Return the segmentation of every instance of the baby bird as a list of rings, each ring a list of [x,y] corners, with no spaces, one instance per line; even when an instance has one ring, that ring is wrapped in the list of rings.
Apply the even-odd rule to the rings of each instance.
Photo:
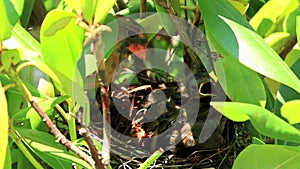
[[[128,17],[117,15],[118,30],[119,28],[117,40],[119,42],[116,44],[112,53],[106,61],[105,64],[107,81],[110,82],[112,81],[114,77],[113,76],[120,63],[125,59],[127,59],[129,55],[132,55],[133,59],[142,62],[146,60],[146,51],[147,37],[144,30],[142,26],[132,19]]]

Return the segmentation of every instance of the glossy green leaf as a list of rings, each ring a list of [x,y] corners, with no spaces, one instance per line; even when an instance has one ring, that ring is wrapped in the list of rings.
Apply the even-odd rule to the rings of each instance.
[[[299,43],[297,43],[293,48],[287,55],[288,56],[286,56],[284,61],[285,61],[287,65],[291,67],[296,61],[300,59],[300,50]]]
[[[0,1],[0,14],[1,18],[0,27],[0,41],[2,41],[8,39],[11,35],[11,25],[7,14],[6,9],[4,2],[5,1]]]
[[[97,7],[96,9],[94,22],[96,23],[99,22],[103,22],[103,21],[107,15],[109,11],[110,10],[111,10],[116,1],[117,0],[112,0],[108,1],[104,0],[98,0]]]
[[[249,2],[245,0],[228,0],[241,14],[245,14],[246,12],[249,7]]]
[[[58,77],[60,82],[65,85],[62,86],[64,91],[70,96],[72,96],[72,84],[73,74],[75,69],[75,65],[80,55],[82,49],[82,45],[84,38],[84,30],[76,24],[76,16],[72,13],[58,10],[54,10],[48,13],[45,19],[41,28],[41,44],[44,60],[47,65],[55,72]]]
[[[250,117],[246,114],[240,110],[239,109],[239,108],[232,106],[225,106],[229,104],[225,102],[211,102],[211,104],[214,108],[220,112],[225,116],[231,120],[238,122],[244,122],[250,119]]]
[[[75,10],[76,14],[78,12],[82,12],[83,14],[84,19],[91,23],[93,14],[95,13],[97,2],[99,0],[65,0],[66,4],[68,5]]]
[[[40,78],[38,83],[38,87],[37,88],[40,93],[51,98],[55,96],[55,93],[53,84],[49,79],[41,78]],[[46,100],[46,98],[42,98],[38,97],[36,98],[34,98],[36,102],[40,102]]]
[[[24,48],[26,48],[37,53],[39,55],[41,55],[41,51],[39,42],[30,35],[21,25],[17,24],[13,27],[11,39],[10,38],[3,42],[4,46],[9,49]]]
[[[249,8],[246,13],[249,18],[252,18],[262,6],[266,3],[265,0],[251,0],[249,1],[248,1],[250,5],[249,4]]]
[[[252,137],[252,142],[253,144],[264,145],[265,143],[263,141],[256,137]]]
[[[76,12],[80,9],[81,9],[81,0],[75,0],[77,1],[71,0],[65,0],[66,4],[73,8]]]
[[[218,16],[220,15],[225,16],[234,20],[248,28],[251,29],[251,27],[247,21],[243,17],[229,2],[222,0],[208,1],[210,0],[198,0],[199,7],[204,18],[205,23],[205,27],[208,38],[212,46],[221,56],[214,64],[219,81],[222,87],[225,91],[229,98],[235,101],[251,103],[254,104],[264,106],[266,101],[266,96],[264,86],[261,79],[257,73],[247,68],[243,65],[239,63],[237,59],[235,59],[239,57],[239,45],[235,39],[235,35],[225,22]],[[226,38],[223,36],[226,35]]]
[[[268,169],[287,169],[298,168],[299,166],[300,155],[300,151],[298,147],[281,146],[277,145],[259,145],[253,144],[249,146],[239,154],[234,163],[233,168],[234,169]]]
[[[7,12],[8,15],[9,13],[9,18],[8,18],[10,22],[10,24],[14,26],[16,24],[20,17],[23,11],[24,7],[24,0],[4,0],[5,5]]]
[[[49,77],[52,79],[50,80],[52,80],[60,86],[62,86],[62,83],[59,78],[46,64],[42,62],[31,62],[29,63],[37,68]]]
[[[10,148],[7,144],[6,154],[5,157],[6,155],[5,164],[4,162],[4,167],[3,168],[7,169],[11,169],[12,168],[12,164],[11,166],[12,162],[10,150]]]
[[[294,11],[290,13],[280,20],[278,24],[277,25],[275,32],[285,32],[289,33],[293,35],[296,35],[296,20],[297,10],[294,10]]]
[[[298,44],[299,46],[300,32],[300,9],[298,8],[296,12],[296,35],[298,40]]]
[[[18,129],[18,131],[22,137],[23,138],[25,139],[30,149],[34,150],[33,152],[53,168],[58,168],[65,169],[72,168],[72,164],[75,163],[85,168],[91,168],[88,163],[83,160],[77,156],[73,153],[67,151],[66,147],[60,144],[55,141],[55,137],[53,135],[43,132],[35,130],[25,129]]]
[[[57,31],[62,31],[69,23],[70,25],[71,20],[75,17],[71,15],[70,16],[62,17],[63,18],[58,18],[58,20],[54,21],[53,22],[51,26],[43,32],[43,34],[45,37],[49,37],[53,36],[57,33],[59,32]]]
[[[223,0],[215,0],[213,1],[209,0],[198,0],[198,3],[201,13],[203,16],[205,24],[205,28],[210,31],[216,42],[215,43],[217,43],[229,53],[232,53],[232,55],[238,58],[238,46],[237,42],[231,38],[235,36],[233,32],[229,27],[219,16],[222,16],[230,19],[250,29],[252,29],[252,28],[245,18],[227,1]],[[226,35],[226,38],[224,38],[224,35]],[[215,45],[214,43],[212,44]]]
[[[280,83],[267,77],[266,78],[265,76],[264,81],[267,85],[267,87],[270,91],[272,95],[273,98],[275,98],[277,94],[277,92],[279,89]]]
[[[158,22],[160,23],[162,27],[160,29],[164,28],[170,37],[171,36],[175,35],[176,31],[177,31],[175,26],[171,18],[170,19],[170,15],[167,13],[166,9],[159,5],[156,5],[156,10],[157,10],[159,15],[158,16],[160,21]]]
[[[15,116],[11,117],[14,119],[14,125],[18,127],[28,127],[28,126],[33,129],[38,129],[47,131],[49,130],[47,126],[44,123],[41,118],[36,111],[32,107],[28,107],[28,108],[21,109],[20,111],[13,115]],[[67,96],[63,96],[56,98],[52,98],[44,101],[40,103],[39,104],[43,111],[47,113],[48,116],[53,117],[53,109],[55,105],[60,103],[67,99],[69,97]],[[29,122],[30,124],[26,124]]]
[[[20,15],[21,15],[23,11],[24,5],[25,0],[6,0],[5,1],[7,4],[7,1],[9,1],[13,4],[15,9],[20,17]]]
[[[11,88],[6,91],[6,96],[8,107],[8,112],[10,117],[14,115],[13,114],[20,110],[22,108],[26,108],[27,106],[27,104],[25,104],[25,101],[23,97],[19,91],[15,88]],[[3,85],[7,85],[12,83],[12,82],[7,76],[3,75],[1,75],[0,78],[0,80]]]
[[[281,106],[285,103],[292,100],[300,99],[300,95],[299,92],[296,91],[289,87],[285,85],[281,84],[279,87],[279,92],[278,90],[275,104],[275,108],[274,110],[276,115],[281,116],[280,111]],[[296,75],[299,79],[300,77],[300,59],[299,59],[292,65],[291,69]]]
[[[3,66],[5,69],[6,70],[10,69],[12,64],[16,64],[15,65],[21,60],[19,54],[18,50],[6,50],[2,53],[2,57],[0,58],[1,60],[1,64],[2,62]]]
[[[87,22],[92,23],[95,13],[97,9],[98,8],[97,3],[99,3],[100,0],[81,0],[81,7],[83,14],[84,19],[85,19]],[[109,3],[112,1],[107,1],[105,2]]]
[[[4,168],[6,159],[8,143],[8,134],[9,126],[8,121],[9,123],[8,110],[7,103],[4,89],[1,82],[0,83],[0,105],[1,109],[0,118],[0,122],[1,126],[0,131],[0,140],[1,144],[0,145],[0,151],[2,155],[0,157],[0,168]]]
[[[235,36],[239,46],[239,61],[243,64],[255,71],[261,74],[284,84],[291,87],[300,93],[300,81],[297,77],[286,64],[277,54],[271,47],[267,45],[263,39],[256,33],[244,27],[237,23],[223,17],[220,17],[228,24],[235,34]]]
[[[298,0],[284,0],[286,1],[278,0],[270,0],[260,9],[250,21],[250,23],[257,32],[257,33],[263,37],[264,37],[271,33],[275,30],[276,26],[276,25],[282,18],[291,13],[297,8],[299,4]]]
[[[289,33],[285,32],[274,32],[276,33],[272,33],[269,35],[264,39],[270,47],[271,46],[277,53],[281,53],[284,50],[285,46],[291,42],[295,36]]]
[[[13,159],[12,163],[17,163],[17,169],[28,168],[35,168],[31,163],[25,156],[22,152],[21,150],[17,149],[13,149],[12,154],[12,159]]]
[[[264,86],[261,79],[258,74],[241,64],[233,57],[229,55],[213,63],[216,71],[218,79],[222,87],[230,99],[233,101],[249,103],[263,106],[264,107],[266,103],[266,94]]]
[[[286,103],[282,105],[281,109],[281,113],[282,117],[285,117],[283,118],[287,119],[290,124],[295,124],[300,122],[300,100],[291,100],[293,101],[286,102]]]
[[[35,1],[26,0],[24,4],[24,8],[20,19],[21,23],[22,26],[26,28],[30,20],[31,14],[33,10],[35,2]],[[38,3],[41,1],[37,2]]]
[[[238,121],[240,122],[245,121],[249,119],[252,124],[257,131],[264,135],[279,139],[293,142],[300,143],[300,131],[295,128],[268,110],[258,106],[250,104],[245,103],[231,102],[211,102],[211,104],[214,108],[220,112],[228,118],[234,121]]]

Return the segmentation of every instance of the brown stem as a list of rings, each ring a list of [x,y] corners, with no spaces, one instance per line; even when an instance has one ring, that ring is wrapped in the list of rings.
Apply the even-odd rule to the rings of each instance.
[[[46,124],[50,129],[51,133],[54,135],[58,142],[62,144],[70,150],[76,154],[81,158],[87,162],[94,168],[94,164],[95,164],[94,160],[82,151],[77,147],[70,141],[60,132],[56,126],[49,117],[40,107],[35,101],[30,101],[31,106],[33,107]]]
[[[102,107],[103,113],[103,142],[102,155],[103,159],[102,163],[108,166],[110,158],[110,152],[111,136],[110,138],[111,131],[110,126],[111,122],[110,111],[110,104],[108,91],[107,86],[102,85],[100,86],[101,92]]]
[[[94,51],[98,65],[97,75],[99,78],[99,88],[101,92],[102,107],[103,117],[103,135],[102,156],[102,163],[106,166],[104,167],[109,168],[110,159],[111,131],[110,126],[111,122],[110,117],[110,106],[108,90],[109,82],[107,81],[105,64],[104,59],[104,45],[102,41],[102,33],[103,31],[107,31],[107,29],[100,29],[95,35],[94,39],[93,39],[95,47]]]
[[[84,138],[84,139],[87,143],[91,153],[92,157],[94,160],[96,164],[96,169],[105,169],[104,165],[102,163],[99,158],[98,153],[98,151],[93,143],[91,139],[90,134],[87,130],[86,132],[83,132],[82,135]]]
[[[289,42],[279,54],[282,59],[286,59],[285,58],[287,55],[292,49],[297,42],[297,39],[295,35],[291,41],[289,41]]]
[[[146,17],[147,7],[147,0],[140,0],[140,19],[142,19]]]
[[[193,25],[198,26],[198,25],[200,21],[200,11],[198,5],[198,1],[196,1],[196,7],[195,14],[193,20]]]

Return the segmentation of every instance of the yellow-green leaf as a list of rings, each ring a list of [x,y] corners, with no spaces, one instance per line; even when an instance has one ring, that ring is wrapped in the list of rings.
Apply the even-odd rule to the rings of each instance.
[[[281,108],[281,115],[288,120],[290,124],[295,124],[300,122],[300,100],[291,100],[293,101],[286,102]]]
[[[8,143],[8,127],[9,129],[8,121],[9,121],[7,103],[4,88],[3,89],[2,84],[0,81],[0,108],[1,106],[0,121],[1,126],[0,129],[0,143],[1,141],[0,147],[0,151],[2,155],[0,157],[0,168],[4,168],[5,164],[6,156],[7,152],[6,154]]]
[[[104,0],[98,0],[97,6],[96,10],[95,15],[94,23],[101,22],[104,20],[109,11],[113,6],[115,4],[116,0],[112,0],[108,1]]]
[[[249,2],[245,0],[228,0],[241,14],[245,14],[246,12],[249,7]]]
[[[238,46],[238,58],[240,62],[248,67],[253,70],[259,73],[272,79],[282,83],[292,88],[300,94],[300,81],[298,78],[286,64],[271,47],[267,45],[265,41],[255,32],[235,22],[224,17],[221,17],[230,27],[233,32],[234,32],[235,36]]]
[[[0,41],[2,41],[8,39],[11,35],[12,30],[7,14],[6,9],[4,3],[5,2],[1,0],[0,3],[0,19],[1,17],[0,26]]]

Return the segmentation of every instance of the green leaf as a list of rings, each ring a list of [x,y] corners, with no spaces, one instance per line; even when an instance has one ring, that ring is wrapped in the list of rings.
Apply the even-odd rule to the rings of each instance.
[[[300,122],[300,100],[291,100],[293,101],[286,102],[286,103],[282,105],[281,109],[281,113],[282,117],[286,118],[290,124],[295,124]]]
[[[41,44],[44,60],[47,65],[55,72],[58,77],[60,82],[65,85],[62,86],[64,91],[70,96],[72,96],[72,84],[73,74],[75,69],[75,65],[80,55],[82,49],[82,45],[84,38],[84,30],[76,24],[76,16],[72,13],[64,11],[58,10],[54,10],[47,14],[45,19],[41,28]],[[67,23],[62,22],[66,21]]]
[[[52,79],[50,80],[52,80],[60,86],[62,86],[62,83],[59,78],[45,63],[37,61],[37,62],[34,61],[29,63],[34,66],[44,73]]]
[[[297,10],[294,10],[293,12],[287,15],[282,19],[281,19],[277,25],[275,32],[285,32],[289,33],[293,35],[296,35],[296,20]]]
[[[245,0],[228,0],[241,14],[245,14],[246,12],[249,7],[249,2]]]
[[[3,42],[4,46],[9,49],[24,48],[26,48],[37,53],[39,55],[41,55],[41,51],[39,42],[30,35],[20,24],[16,24],[13,28],[12,34],[11,38]]]
[[[23,97],[19,91],[15,88],[11,88],[6,91],[6,96],[8,107],[8,112],[10,117],[14,115],[13,114],[20,110],[22,108],[28,107],[27,106]],[[7,85],[12,83],[12,82],[8,77],[4,75],[0,75],[0,80],[3,85]]]
[[[0,118],[0,122],[1,126],[0,131],[0,143],[1,141],[0,147],[0,151],[2,155],[0,157],[0,168],[5,168],[6,162],[5,162],[8,157],[6,157],[7,153],[8,141],[8,133],[9,127],[8,120],[9,122],[8,111],[7,102],[6,100],[5,91],[3,87],[2,88],[2,84],[0,81],[0,105],[1,109]]]
[[[222,0],[216,0],[212,1],[208,0],[198,0],[198,4],[202,15],[203,15],[204,20],[206,29],[208,29],[214,37],[215,38],[217,43],[223,47],[228,53],[232,53],[233,55],[234,56],[238,58],[238,45],[236,41],[233,41],[232,37],[234,37],[234,34],[227,24],[218,16],[223,16],[232,20],[250,29],[253,29],[250,25],[245,19],[228,1]],[[224,38],[224,35],[226,35],[226,38]],[[231,51],[233,52],[228,52]]]
[[[280,116],[280,109],[283,104],[289,101],[293,100],[300,99],[300,95],[299,92],[296,91],[289,87],[285,85],[281,84],[279,87],[279,91],[277,92],[276,103],[275,101],[275,106],[274,110],[276,115]],[[292,65],[291,69],[296,75],[299,79],[300,77],[300,59],[299,59]]]
[[[222,87],[230,99],[233,101],[249,103],[263,106],[264,107],[266,103],[266,94],[264,86],[261,79],[256,72],[254,72],[248,68],[238,62],[239,61],[232,56],[228,55],[225,57],[213,63],[217,74],[218,79]]]
[[[76,12],[80,9],[82,9],[81,6],[81,1],[80,3],[81,0],[76,1],[72,0],[65,0],[65,3],[74,9]]]
[[[66,16],[68,17],[58,18],[58,20],[54,21],[50,27],[46,30],[45,31],[43,34],[43,35],[48,37],[49,36],[53,36],[59,31],[64,29],[70,22],[74,16]]]
[[[253,144],[249,146],[239,154],[234,163],[233,168],[234,169],[263,169],[261,168],[268,169],[275,169],[273,168],[287,169],[298,168],[299,166],[300,155],[300,151],[298,147],[281,146],[277,145],[259,145]]]
[[[239,53],[238,57],[240,62],[255,71],[261,74],[284,84],[294,89],[300,93],[300,82],[297,77],[286,64],[271,47],[267,45],[263,39],[257,34],[251,30],[244,27],[237,23],[223,17],[221,17],[230,27],[235,34],[236,40],[238,44]]]
[[[222,87],[225,91],[229,98],[235,101],[251,103],[254,104],[264,106],[266,101],[266,95],[265,91],[264,86],[261,79],[257,73],[251,70],[238,62],[237,58],[239,57],[239,45],[235,39],[235,35],[222,19],[220,19],[219,15],[225,16],[234,20],[248,28],[251,29],[251,27],[247,21],[243,17],[228,1],[220,0],[208,1],[210,0],[198,0],[200,10],[205,22],[205,27],[208,38],[211,43],[213,48],[223,57],[215,61],[214,65],[218,79]],[[223,36],[226,35],[226,38]]]
[[[231,120],[240,122],[245,121],[249,119],[252,124],[257,131],[264,135],[276,138],[278,139],[300,143],[300,131],[295,128],[268,110],[258,106],[244,103],[230,102],[211,102],[211,105],[217,110]]]
[[[37,130],[21,129],[16,130],[19,132],[21,136],[25,139],[29,146],[37,156],[39,156],[42,160],[46,162],[53,168],[60,168],[64,169],[72,168],[72,164],[75,163],[83,167],[87,168],[91,168],[88,163],[84,161],[71,152],[67,151],[66,147],[56,142],[54,136],[47,133],[38,131]]]
[[[8,18],[10,22],[10,24],[14,26],[16,24],[20,17],[23,11],[24,7],[24,0],[4,0],[5,5],[7,12],[8,15],[9,13],[9,18]]]
[[[264,39],[270,47],[271,46],[277,53],[281,53],[287,45],[288,44],[291,42],[294,37],[295,36],[291,34],[286,32],[275,32],[270,34]]]
[[[11,36],[11,26],[7,13],[6,8],[4,2],[5,1],[0,1],[0,14],[1,18],[0,27],[0,42],[7,39]]]
[[[220,112],[225,116],[231,120],[235,121],[236,122],[244,122],[250,119],[250,117],[245,113],[238,108],[233,106],[228,105],[228,103],[226,102],[211,102],[211,104],[214,108]]]
[[[24,11],[23,9],[22,14],[20,20],[23,27],[27,27],[28,23],[29,23],[30,19],[34,6],[35,1],[25,0],[24,7]]]
[[[18,50],[5,50],[4,52],[3,50],[2,57],[0,59],[1,59],[1,63],[2,63],[5,70],[9,70],[10,69],[12,64],[16,65],[21,59],[20,58]]]
[[[263,141],[256,137],[252,137],[252,142],[253,144],[264,145],[265,143]]]
[[[174,23],[171,18],[171,14],[170,16],[168,10],[170,10],[169,8],[167,9],[168,4],[167,3],[169,2],[163,1],[156,1],[156,9],[158,13],[159,19],[159,23],[163,26],[158,28],[160,28],[160,29],[164,28],[169,36],[173,36],[178,34],[175,33],[177,32],[176,27],[174,24]],[[174,6],[177,6],[179,2],[176,0],[177,1],[173,1],[172,3],[174,2]],[[178,21],[180,20],[178,18],[174,18]],[[149,23],[151,24],[152,23],[153,25],[153,22]],[[180,16],[179,13],[178,15]],[[176,12],[175,10],[174,12]],[[156,22],[158,22],[157,20]]]
[[[38,129],[47,131],[49,130],[47,126],[44,123],[41,118],[36,111],[31,107],[27,107],[29,108],[22,109],[18,112],[11,118],[13,118],[15,123],[13,124],[17,127],[28,127],[28,126],[33,129]],[[43,111],[47,113],[48,116],[53,117],[53,107],[57,104],[61,103],[62,102],[68,98],[68,96],[60,96],[62,97],[52,98],[47,100],[40,103],[39,104]]]
[[[5,161],[4,166],[3,168],[7,169],[11,169],[12,163],[10,149],[11,148],[7,145],[6,153],[6,157]]]
[[[276,25],[282,18],[291,13],[297,8],[299,4],[298,0],[288,0],[284,1],[280,0],[270,0],[260,9],[250,21],[250,23],[257,32],[257,33],[263,37],[264,37],[271,33],[275,30],[276,26]]]
[[[98,0],[98,2],[96,8],[94,23],[103,22],[109,11],[110,10],[111,10],[116,1],[117,0],[112,0],[108,1],[104,0]]]
[[[283,61],[285,61],[287,65],[291,67],[296,61],[300,59],[300,49],[299,44],[298,42],[288,54],[285,58],[285,60]]]
[[[300,32],[300,9],[298,8],[296,12],[296,35],[298,40],[298,44],[299,46]]]

